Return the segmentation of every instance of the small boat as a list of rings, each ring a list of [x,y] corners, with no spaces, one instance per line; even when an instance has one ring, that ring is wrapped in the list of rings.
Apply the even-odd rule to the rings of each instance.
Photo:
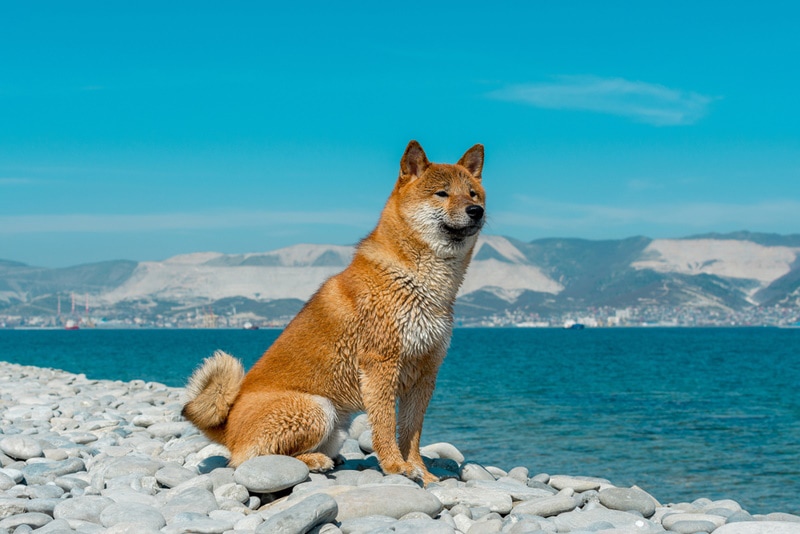
[[[76,321],[72,320],[67,320],[64,326],[65,330],[77,330],[80,328],[79,325]]]
[[[250,322],[246,322],[243,326],[243,329],[248,330],[257,330],[260,328],[257,326]]]
[[[564,323],[564,329],[579,330],[581,330],[585,328],[585,324],[570,320],[569,320]]]

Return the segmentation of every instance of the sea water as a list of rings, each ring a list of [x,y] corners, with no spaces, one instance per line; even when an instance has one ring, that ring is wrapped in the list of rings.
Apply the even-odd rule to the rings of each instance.
[[[423,443],[446,441],[455,444],[469,459],[507,469],[525,465],[533,473],[568,474],[604,477],[619,486],[638,485],[665,503],[691,501],[699,497],[734,499],[753,514],[780,511],[800,514],[800,329],[696,329],[666,328],[562,330],[561,329],[456,329],[425,420]],[[275,330],[85,330],[73,331],[0,331],[0,359],[21,364],[57,368],[99,379],[147,380],[180,387],[202,359],[220,347],[240,358],[248,368],[280,333]]]

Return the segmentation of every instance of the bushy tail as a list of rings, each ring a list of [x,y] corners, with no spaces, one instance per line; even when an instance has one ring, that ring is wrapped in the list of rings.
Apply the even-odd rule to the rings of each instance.
[[[203,363],[192,375],[189,380],[186,388],[188,400],[182,411],[182,415],[210,437],[220,442],[223,425],[227,418],[231,407],[238,394],[245,372],[241,362],[237,359],[222,351],[216,351],[213,356],[206,359]]]

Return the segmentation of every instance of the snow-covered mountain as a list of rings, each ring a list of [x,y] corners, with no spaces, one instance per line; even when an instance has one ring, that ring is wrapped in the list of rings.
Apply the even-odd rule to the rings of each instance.
[[[650,304],[741,309],[748,306],[781,303],[793,306],[800,298],[800,235],[786,236],[742,233],[655,240],[643,236],[620,240],[540,239],[528,243],[500,236],[481,236],[459,297],[457,312],[466,315],[490,314],[512,309],[552,311],[604,306],[621,307]],[[80,293],[94,306],[112,307],[134,302],[163,302],[175,307],[210,304],[227,299],[267,302],[289,299],[305,302],[326,278],[342,270],[351,260],[354,247],[303,244],[263,253],[229,255],[210,252],[181,255],[157,262],[107,262],[60,269],[46,269],[0,260],[0,310],[47,302],[41,307],[53,306],[55,294]]]

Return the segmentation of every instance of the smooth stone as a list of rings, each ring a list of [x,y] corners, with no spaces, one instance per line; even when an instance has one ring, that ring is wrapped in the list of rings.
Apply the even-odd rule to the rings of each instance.
[[[515,515],[524,514],[535,515],[543,517],[548,517],[572,511],[579,505],[579,499],[569,495],[563,494],[559,494],[554,496],[525,501],[514,507],[513,512]]]
[[[757,523],[747,522],[730,523],[716,529],[713,534],[800,534],[800,524],[795,522],[777,521],[758,521]]]
[[[714,501],[707,506],[702,511],[707,512],[713,509],[726,509],[732,512],[737,512],[742,511],[741,505],[737,502],[733,500],[729,499],[724,499],[720,500]]]
[[[43,456],[43,450],[38,441],[28,436],[16,435],[0,439],[0,449],[10,457],[20,460],[26,460]]]
[[[189,470],[182,467],[174,466],[165,466],[155,472],[155,478],[161,485],[169,488],[173,488],[190,479],[196,476],[196,474]]]
[[[495,477],[485,468],[479,464],[472,462],[462,463],[459,475],[460,479],[465,482],[473,480],[487,480],[494,481]]]
[[[726,518],[726,524],[734,523],[739,522],[747,522],[756,520],[752,515],[742,509],[741,511],[735,512]]]
[[[661,523],[664,528],[668,530],[672,530],[675,523],[682,521],[708,522],[713,524],[716,528],[725,524],[725,518],[716,515],[693,513],[674,513],[665,515],[661,519]]]
[[[548,484],[559,491],[564,489],[569,488],[577,492],[582,492],[590,490],[596,490],[600,489],[602,485],[610,484],[609,480],[593,477],[576,476],[566,475],[554,475],[549,478]]]
[[[59,498],[36,498],[27,501],[26,508],[26,512],[37,512],[46,514],[52,516],[55,508],[63,500]]]
[[[471,508],[480,507],[487,507],[490,511],[505,514],[509,513],[512,508],[512,498],[508,493],[488,487],[448,487],[435,486],[427,488],[429,492],[441,501],[444,506],[448,508],[458,505],[464,505]]]
[[[493,520],[482,521],[474,523],[468,530],[467,534],[491,534],[502,531],[503,526],[503,522],[498,519],[491,519]]]
[[[343,534],[356,534],[372,532],[392,532],[391,528],[399,522],[396,518],[379,515],[366,516],[348,519],[341,521],[340,529]]]
[[[644,491],[632,488],[609,488],[599,491],[599,500],[602,505],[613,510],[626,511],[635,511],[642,514],[646,518],[652,517],[656,509],[656,504],[654,499]]]
[[[465,458],[463,454],[452,444],[445,442],[438,442],[421,447],[420,452],[424,456],[431,452],[435,453],[440,458],[453,460],[460,464],[464,462]]]
[[[160,510],[167,523],[171,523],[175,516],[182,513],[189,512],[206,515],[213,510],[218,509],[218,504],[216,499],[211,491],[201,488],[191,488],[171,498]]]
[[[6,474],[1,472],[0,473],[0,491],[4,491],[10,489],[16,485],[16,481]]]
[[[468,482],[466,487],[472,487],[497,490],[510,495],[513,500],[520,501],[549,497],[553,495],[552,492],[542,489],[532,488],[515,479],[504,478],[504,479],[492,481],[484,480],[477,480]]]
[[[601,508],[586,510],[576,510],[560,514],[552,519],[559,532],[594,530],[591,526],[603,523],[611,525],[613,529],[621,529],[630,532],[638,532],[643,534],[663,532],[663,528],[656,523],[631,513]]]
[[[758,518],[761,521],[780,521],[800,523],[800,516],[793,514],[781,512],[775,512],[764,515],[759,515]]]
[[[103,509],[100,515],[100,522],[105,527],[111,527],[120,523],[136,523],[140,524],[144,527],[154,530],[158,530],[162,528],[166,525],[166,521],[163,515],[155,507],[143,504],[127,502],[128,503],[114,503]]]
[[[371,426],[369,422],[367,414],[361,414],[356,417],[352,421],[348,430],[349,437],[357,440],[360,435],[364,432],[371,429]]]
[[[340,486],[333,486],[329,488],[322,488],[320,492],[329,494],[335,499],[338,505],[339,510],[336,520],[341,521],[353,518],[374,515],[380,515],[392,517],[397,519],[413,511],[422,512],[432,517],[436,516],[442,509],[442,503],[432,494],[416,486],[406,486],[382,484],[375,484],[356,487],[342,491],[346,487]]]
[[[429,518],[427,519],[416,519],[400,520],[392,525],[392,532],[395,534],[454,534],[454,528],[441,521],[434,521]]]
[[[156,530],[148,528],[134,522],[135,523],[119,523],[105,530],[103,534],[161,534],[163,530]],[[39,534],[38,530],[35,534]],[[71,530],[67,532],[72,532]]]
[[[206,474],[216,469],[222,468],[226,468],[229,462],[228,458],[223,456],[215,455],[207,457],[200,461],[197,465],[197,469],[200,474]]]
[[[112,500],[107,497],[92,495],[68,499],[61,502],[54,507],[53,516],[55,519],[80,520],[99,524],[102,511],[107,507],[113,504]]]
[[[25,513],[26,509],[27,499],[7,498],[0,496],[0,519],[2,519],[13,515]]]
[[[359,445],[360,449],[366,453],[370,453],[374,452],[374,449],[372,441],[372,429],[368,429],[361,433],[357,440]]]
[[[183,521],[177,521],[160,530],[163,534],[181,534],[185,533],[200,534],[221,534],[233,529],[233,523],[223,520],[214,519],[203,517],[199,517]]]
[[[185,422],[157,422],[147,427],[147,432],[157,438],[163,438],[178,437],[180,436],[191,427],[191,423]]]
[[[471,518],[464,514],[457,514],[453,516],[453,521],[455,525],[456,529],[463,533],[467,533],[472,526],[475,522]]]
[[[53,520],[53,518],[47,514],[36,512],[30,512],[26,513],[18,514],[0,520],[0,528],[14,529],[20,526],[25,525],[35,528],[39,528],[44,526]]]
[[[23,477],[27,485],[45,484],[56,479],[58,477],[87,470],[84,463],[80,458],[71,458],[66,460],[51,462],[50,461],[28,464],[22,468]]]
[[[35,534],[70,534],[74,532],[70,525],[68,521],[63,519],[56,519],[49,522],[45,525],[35,530]]]
[[[681,534],[712,533],[717,528],[714,522],[699,520],[681,520],[683,521],[678,521],[672,524],[669,530],[676,533]],[[751,532],[755,532],[752,529]]]
[[[247,488],[240,484],[232,482],[220,486],[212,491],[218,500],[234,500],[241,503],[246,503],[250,496]]]
[[[508,476],[512,478],[520,481],[523,483],[527,483],[529,476],[529,471],[527,467],[521,466],[519,467],[514,467],[508,472]]]
[[[141,457],[124,457],[115,459],[100,469],[100,475],[105,479],[109,479],[133,474],[148,475],[152,476],[164,465],[160,462]]]
[[[334,521],[338,513],[338,504],[334,498],[319,492],[304,499],[289,508],[270,517],[255,529],[256,534],[305,533],[317,526]]]
[[[234,471],[234,481],[246,487],[249,491],[259,493],[273,493],[296,485],[308,478],[309,470],[306,464],[292,457],[277,455],[255,457],[244,462]]]

